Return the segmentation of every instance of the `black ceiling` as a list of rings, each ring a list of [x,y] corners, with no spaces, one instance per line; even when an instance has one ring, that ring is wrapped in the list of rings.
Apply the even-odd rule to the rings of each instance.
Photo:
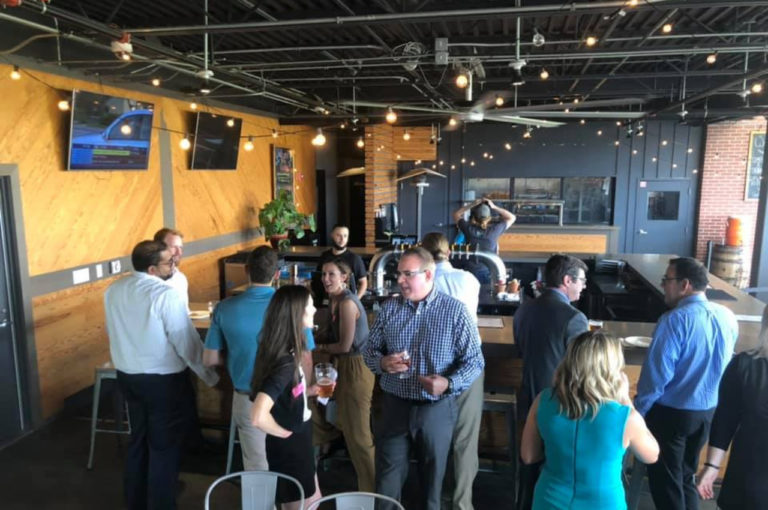
[[[453,83],[460,68],[472,69],[474,100],[489,91],[506,97],[506,106],[516,105],[557,105],[560,101],[641,98],[647,101],[643,106],[613,107],[683,117],[688,121],[714,121],[768,111],[768,92],[743,94],[767,75],[768,1],[691,1],[655,0],[586,2],[561,2],[554,0],[491,1],[417,0],[209,0],[207,22],[204,0],[185,2],[162,0],[53,0],[49,5],[36,0],[24,0],[22,6],[0,10],[0,54],[4,58],[25,57],[63,66],[116,83],[162,80],[161,87],[195,96],[272,112],[286,122],[321,122],[352,117],[379,122],[385,109],[361,105],[370,102],[453,111],[468,104],[464,92]],[[116,59],[108,47],[123,31],[131,33],[134,55],[128,63]],[[434,113],[401,110],[400,122],[422,123],[442,118]],[[524,85],[513,87],[514,63],[523,61]],[[214,73],[206,85],[201,76],[206,67],[206,31],[208,52],[207,69]],[[536,32],[545,38],[544,44],[536,47],[531,40]],[[587,36],[598,38],[595,47],[585,45]],[[672,23],[671,33],[662,33],[664,23]],[[28,38],[58,31],[64,35]],[[211,88],[209,96],[200,96],[200,88]],[[715,64],[706,63],[710,54],[716,54]],[[539,76],[544,68],[550,75],[546,81]],[[442,43],[448,43],[442,52],[435,49]]]

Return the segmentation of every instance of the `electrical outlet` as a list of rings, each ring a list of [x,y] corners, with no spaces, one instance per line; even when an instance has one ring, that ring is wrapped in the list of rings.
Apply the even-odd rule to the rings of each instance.
[[[96,264],[95,267],[95,274],[97,279],[103,277],[103,268],[102,264]]]
[[[114,261],[110,261],[110,274],[115,274],[120,273],[121,269],[121,264],[120,260],[112,260]]]

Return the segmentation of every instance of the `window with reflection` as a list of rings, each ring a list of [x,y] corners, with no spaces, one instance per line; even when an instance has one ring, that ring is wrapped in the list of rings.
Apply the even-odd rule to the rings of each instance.
[[[652,191],[648,193],[647,220],[678,220],[680,195],[679,191]]]
[[[564,224],[610,224],[612,215],[613,194],[611,178],[593,177],[579,177],[577,178],[563,178],[563,184],[564,216],[563,220]]]
[[[514,178],[514,194],[513,198],[518,199],[533,199],[556,200],[561,198],[561,178]]]

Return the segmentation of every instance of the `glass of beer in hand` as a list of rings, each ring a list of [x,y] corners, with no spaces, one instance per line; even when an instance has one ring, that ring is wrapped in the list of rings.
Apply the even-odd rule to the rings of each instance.
[[[318,397],[325,398],[330,398],[333,393],[338,375],[337,371],[331,363],[318,363],[314,368],[316,382],[319,388],[318,391]]]

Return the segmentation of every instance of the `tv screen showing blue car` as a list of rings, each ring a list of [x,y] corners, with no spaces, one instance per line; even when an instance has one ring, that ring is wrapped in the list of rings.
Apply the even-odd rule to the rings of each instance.
[[[120,97],[75,90],[73,94],[68,165],[69,170],[147,170],[153,117],[153,104]]]

